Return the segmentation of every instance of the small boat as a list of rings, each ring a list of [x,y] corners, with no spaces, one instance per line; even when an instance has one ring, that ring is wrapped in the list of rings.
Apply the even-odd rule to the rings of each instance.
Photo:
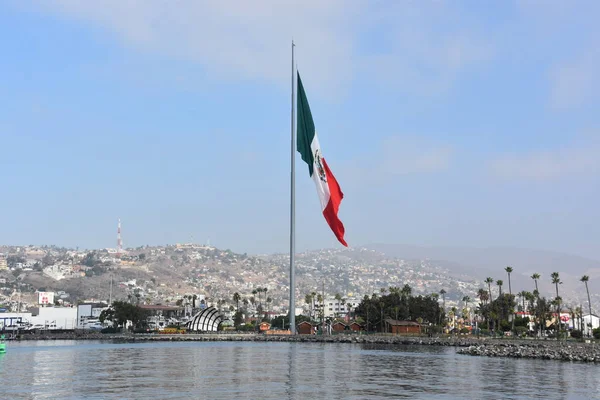
[[[5,353],[6,351],[5,335],[1,335],[0,338],[0,353]]]

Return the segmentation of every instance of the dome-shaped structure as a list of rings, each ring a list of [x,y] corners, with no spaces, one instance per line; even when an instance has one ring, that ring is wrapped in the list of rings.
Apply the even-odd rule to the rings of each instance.
[[[216,332],[219,326],[223,320],[222,316],[217,309],[211,306],[198,312],[191,320],[186,323],[187,329],[194,332]]]

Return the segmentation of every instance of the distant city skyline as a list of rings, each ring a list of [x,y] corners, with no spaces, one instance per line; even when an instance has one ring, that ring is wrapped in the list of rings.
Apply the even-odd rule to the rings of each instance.
[[[4,62],[0,64],[0,122],[1,244],[49,244],[85,248],[116,247],[116,225],[122,218],[124,246],[160,245],[194,241],[248,253],[285,252],[288,247],[290,82],[290,42],[293,37],[297,45],[297,60],[324,153],[345,195],[339,212],[351,248],[371,243],[484,248],[498,246],[553,250],[598,260],[600,176],[600,105],[599,3],[547,1],[505,2],[482,6],[467,2],[397,2],[343,1],[284,3],[266,0],[251,4],[182,1],[176,10],[161,2],[84,2],[51,0],[33,3],[10,1],[0,4],[0,46]],[[321,214],[314,186],[297,156],[297,250],[339,247]]]

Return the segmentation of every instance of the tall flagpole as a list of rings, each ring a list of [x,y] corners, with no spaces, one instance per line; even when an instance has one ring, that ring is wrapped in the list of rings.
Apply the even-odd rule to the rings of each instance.
[[[291,180],[290,185],[291,191],[290,214],[290,290],[289,311],[290,331],[292,335],[296,335],[295,316],[295,156],[295,77],[294,70],[295,66],[294,57],[294,43],[292,39],[292,75],[291,84],[292,88],[291,93],[291,154]]]

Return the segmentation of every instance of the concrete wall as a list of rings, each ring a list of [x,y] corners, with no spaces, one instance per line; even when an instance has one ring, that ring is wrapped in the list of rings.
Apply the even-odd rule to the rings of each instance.
[[[39,315],[32,317],[30,321],[32,325],[39,324],[46,326],[53,325],[52,329],[77,329],[77,308],[64,307],[43,307],[39,309]]]

